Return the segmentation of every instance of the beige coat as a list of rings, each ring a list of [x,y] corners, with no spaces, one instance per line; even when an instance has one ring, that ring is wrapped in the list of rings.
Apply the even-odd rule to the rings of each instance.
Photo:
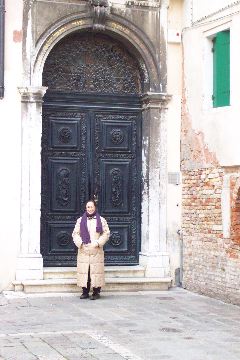
[[[81,287],[87,287],[88,273],[89,266],[90,266],[91,287],[101,287],[105,285],[104,266],[104,253],[103,248],[104,244],[108,241],[110,234],[109,228],[106,220],[102,216],[101,219],[103,229],[103,233],[100,234],[96,232],[96,218],[91,219],[87,219],[87,223],[88,229],[90,236],[91,243],[84,245],[82,242],[80,231],[80,225],[81,217],[77,221],[74,230],[72,234],[73,240],[75,244],[78,248],[77,265],[77,285]]]

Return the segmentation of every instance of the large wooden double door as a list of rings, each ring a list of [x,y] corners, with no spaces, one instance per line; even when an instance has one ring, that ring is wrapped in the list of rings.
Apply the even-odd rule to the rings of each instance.
[[[141,177],[141,115],[138,98],[130,98],[112,99],[103,96],[93,97],[74,97],[68,98],[67,94],[50,94],[46,96],[43,108],[42,159],[42,198],[41,221],[41,252],[43,256],[45,266],[76,266],[76,249],[71,236],[76,219],[83,213],[86,200],[93,198],[97,199],[99,212],[109,223],[111,234],[110,240],[105,247],[106,264],[110,265],[137,264],[140,247]]]

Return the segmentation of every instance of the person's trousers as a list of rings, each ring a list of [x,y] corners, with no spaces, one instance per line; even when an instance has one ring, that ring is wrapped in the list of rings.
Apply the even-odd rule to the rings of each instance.
[[[88,272],[88,278],[87,287],[82,287],[82,290],[84,294],[89,294],[91,286],[90,270],[90,266]],[[101,290],[101,287],[93,287],[93,294],[99,294]]]

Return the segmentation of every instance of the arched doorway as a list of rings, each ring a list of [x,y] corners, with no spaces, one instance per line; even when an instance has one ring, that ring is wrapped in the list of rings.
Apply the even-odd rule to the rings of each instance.
[[[67,36],[54,46],[45,63],[43,74],[43,85],[48,86],[43,105],[42,148],[41,228],[41,252],[45,266],[74,266],[76,261],[76,250],[71,239],[71,235],[75,221],[84,208],[85,201],[90,198],[97,197],[100,213],[108,220],[112,236],[106,247],[106,264],[130,265],[138,263],[141,240],[141,118],[141,110],[140,97],[143,86],[143,76],[138,62],[120,42],[107,35],[89,32],[77,32]]]

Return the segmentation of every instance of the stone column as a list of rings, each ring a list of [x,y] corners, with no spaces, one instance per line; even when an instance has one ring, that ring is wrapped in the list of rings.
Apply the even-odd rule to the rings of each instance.
[[[167,135],[166,126],[167,104],[170,98],[170,95],[159,93],[148,93],[143,96],[143,182],[142,205],[142,243],[140,257],[140,264],[146,266],[146,277],[168,277],[170,272],[169,265],[169,255],[167,252],[167,176]]]
[[[18,89],[21,95],[22,107],[22,152],[21,160],[22,166],[21,189],[21,231],[19,255],[17,259],[16,280],[39,279],[43,279],[43,260],[40,251],[40,217],[41,195],[41,144],[42,122],[42,99],[46,91],[47,87],[26,87]]]
[[[158,61],[159,61],[159,67],[161,72],[160,91],[164,94],[167,90],[167,45],[168,23],[169,0],[161,0],[160,6],[159,21],[159,44],[160,48]]]

